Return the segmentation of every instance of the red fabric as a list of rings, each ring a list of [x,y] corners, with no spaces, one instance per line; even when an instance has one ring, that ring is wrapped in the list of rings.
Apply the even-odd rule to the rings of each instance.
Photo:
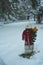
[[[31,34],[32,33],[31,30],[24,30],[22,34],[22,40],[25,40],[25,45],[29,45],[28,44],[32,45],[32,41]]]

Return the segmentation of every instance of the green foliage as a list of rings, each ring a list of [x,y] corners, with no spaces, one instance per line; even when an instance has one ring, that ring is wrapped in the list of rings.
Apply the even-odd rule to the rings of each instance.
[[[16,0],[12,0],[13,4],[15,2],[16,3],[20,1]]]
[[[14,3],[18,3],[19,2],[18,0],[13,0],[11,2],[9,0],[0,0],[0,20],[1,18],[5,20],[9,19],[12,20],[12,18],[11,17],[15,17],[15,12],[19,11],[17,10],[17,5],[16,4],[14,5]],[[16,6],[16,11],[15,11],[15,7],[14,6]],[[10,17],[10,16],[12,16]]]
[[[31,34],[32,42],[33,43],[34,43],[36,39],[37,33],[38,32],[34,32],[32,29],[32,36]]]
[[[19,4],[17,3],[20,3],[19,0],[12,0],[11,2],[8,0],[0,0],[0,18],[2,18],[6,20],[7,18],[11,20],[11,18],[12,17],[18,18],[17,17],[18,15],[20,19],[20,16],[22,16],[24,17],[26,13],[27,15],[29,13],[31,9],[28,8],[28,7],[29,3],[31,3],[29,1],[29,0],[25,0],[21,0],[23,4],[23,7],[22,5],[19,7],[18,8]],[[36,5],[38,5],[37,0],[30,0],[31,1],[32,5],[30,4],[30,6],[32,6],[34,8],[36,8]],[[29,2],[28,5],[26,1],[27,1]],[[11,15],[11,17],[9,16]],[[21,17],[21,18],[22,18],[23,17]]]
[[[1,18],[5,19],[6,21],[6,16],[8,16],[10,11],[11,11],[11,2],[10,4],[9,0],[5,1],[7,0],[1,0],[0,3],[0,14]]]
[[[33,10],[34,9],[36,9],[38,5],[38,1],[36,0],[31,0]]]

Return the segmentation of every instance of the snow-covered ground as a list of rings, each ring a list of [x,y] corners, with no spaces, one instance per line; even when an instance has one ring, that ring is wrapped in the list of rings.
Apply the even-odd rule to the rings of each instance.
[[[37,36],[35,44],[35,46],[34,46],[36,51],[40,51],[40,52],[30,57],[30,59],[20,57],[19,55],[24,52],[24,41],[22,41],[22,33],[25,28],[25,26],[28,22],[29,23],[29,21],[24,22],[22,21],[23,22],[18,21],[20,22],[15,23],[17,22],[8,24],[2,24],[4,25],[0,26],[0,65],[43,65],[43,24],[38,24],[32,23],[30,22],[32,25],[32,27],[36,26],[38,29]]]

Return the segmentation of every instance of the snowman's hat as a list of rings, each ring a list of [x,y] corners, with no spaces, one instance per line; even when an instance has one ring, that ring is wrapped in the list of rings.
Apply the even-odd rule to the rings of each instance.
[[[31,24],[27,24],[26,27],[26,29],[28,29],[32,28],[32,25]]]

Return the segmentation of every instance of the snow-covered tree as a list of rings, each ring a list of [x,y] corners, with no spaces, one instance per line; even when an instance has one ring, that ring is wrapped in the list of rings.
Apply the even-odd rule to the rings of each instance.
[[[13,18],[19,19],[23,17],[24,17],[29,14],[32,9],[36,9],[38,5],[38,1],[40,0],[36,1],[38,0],[0,0],[0,18],[2,18],[6,20],[8,19],[13,20],[15,19]]]
[[[37,9],[38,5],[40,4],[40,0],[31,0],[31,4],[33,9]]]

